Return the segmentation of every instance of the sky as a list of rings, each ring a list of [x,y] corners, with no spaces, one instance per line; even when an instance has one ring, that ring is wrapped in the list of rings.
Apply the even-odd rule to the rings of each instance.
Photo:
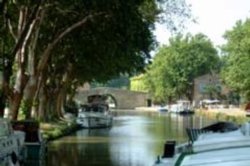
[[[222,37],[226,30],[232,29],[235,24],[237,20],[245,20],[246,18],[250,18],[250,0],[186,0],[187,3],[191,5],[192,14],[196,19],[198,23],[190,23],[186,25],[187,27],[185,33],[190,32],[191,34],[195,34],[200,32],[208,36],[214,44],[216,46],[222,45],[226,42]],[[167,44],[170,34],[167,30],[165,26],[157,24],[155,34],[157,39],[160,44]]]

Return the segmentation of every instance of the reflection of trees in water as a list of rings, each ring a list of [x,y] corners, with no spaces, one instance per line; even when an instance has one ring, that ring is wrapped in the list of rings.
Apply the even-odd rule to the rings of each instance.
[[[213,121],[202,117],[200,117],[191,115],[181,116],[183,115],[173,114],[162,114],[158,117],[159,116],[155,116],[151,117],[155,119],[155,121],[156,125],[152,125],[148,127],[148,132],[155,136],[154,137],[154,138],[160,140],[164,140],[164,142],[167,140],[176,140],[178,144],[179,143],[187,141],[186,128],[200,128],[209,124]]]
[[[75,144],[65,144],[62,146],[59,145],[61,144],[56,144],[60,146],[49,147],[48,156],[48,166],[56,165],[65,166],[72,166],[77,165],[78,161],[79,161],[78,156],[79,155],[78,153],[77,146],[73,145]]]
[[[77,149],[77,147],[72,144],[66,144],[63,146],[58,146],[54,149],[53,147],[52,151],[49,151],[48,159],[49,163],[48,165],[62,165],[60,166],[72,165],[70,166],[76,165],[79,160],[78,157],[79,153]]]
[[[69,143],[71,144],[62,143],[61,145],[53,147],[49,148],[50,149],[48,153],[48,162],[47,166],[57,166],[55,165],[62,166],[72,166],[89,165],[93,165],[104,164],[111,165],[110,157],[109,152],[109,145],[105,143],[79,143],[75,142],[77,143]]]
[[[184,130],[183,123],[183,117],[175,114],[163,114],[159,117],[156,116],[152,118],[154,118],[157,125],[150,126],[150,127],[149,131],[154,135],[155,139],[162,140],[165,142],[165,140],[175,140],[178,142],[183,142],[187,140]]]
[[[152,116],[153,120],[154,118],[155,125],[152,125],[148,126],[148,132],[149,134],[154,136],[155,141],[155,145],[153,147],[152,151],[154,151],[155,155],[156,156],[163,153],[163,146],[166,141],[169,140],[174,140],[178,143],[177,144],[185,142],[188,140],[186,132],[186,128],[200,128],[209,124],[213,122],[211,121],[213,120],[201,117],[200,117],[193,115],[181,116],[183,115],[164,113],[165,114],[160,114],[160,116]]]
[[[130,111],[126,114],[125,112],[120,112],[116,114],[114,126],[110,129],[80,130],[70,137],[66,137],[52,143],[49,147],[48,163],[47,166],[52,166],[56,165],[65,166],[94,165],[108,165],[110,166],[125,163],[122,165],[126,166],[130,163],[139,165],[143,162],[151,161],[150,157],[153,157],[152,164],[157,155],[161,154],[163,150],[163,145],[166,140],[176,140],[178,144],[187,140],[185,128],[189,127],[200,128],[213,122],[208,119],[196,116],[182,116],[175,114],[161,113],[163,114],[155,113],[138,113]]]

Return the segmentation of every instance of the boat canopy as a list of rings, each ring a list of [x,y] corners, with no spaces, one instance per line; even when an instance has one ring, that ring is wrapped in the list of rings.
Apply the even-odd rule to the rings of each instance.
[[[201,101],[202,103],[207,104],[215,104],[220,103],[220,100],[214,99],[216,100],[205,99]]]
[[[88,96],[88,103],[95,103],[99,102],[99,103],[107,101],[106,100],[106,96],[104,95],[94,94],[96,95],[92,95]]]
[[[102,104],[98,103],[100,104],[94,104],[86,105],[83,107],[83,111],[88,112],[103,112],[108,111],[108,105],[106,104]]]

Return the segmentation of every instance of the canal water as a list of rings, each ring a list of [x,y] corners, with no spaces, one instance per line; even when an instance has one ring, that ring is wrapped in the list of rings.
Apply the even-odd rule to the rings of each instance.
[[[151,113],[147,112],[143,113],[131,110],[129,111],[118,111],[114,112],[114,122],[112,127],[108,129],[83,129],[76,132],[69,136],[64,137],[49,144],[48,151],[48,156],[46,164],[48,166],[151,166],[155,162],[157,155],[161,155],[163,151],[163,146],[166,140],[176,140],[178,144],[187,141],[187,136],[185,130],[188,127],[195,127],[199,128],[215,122],[194,115],[186,116],[164,113]]]

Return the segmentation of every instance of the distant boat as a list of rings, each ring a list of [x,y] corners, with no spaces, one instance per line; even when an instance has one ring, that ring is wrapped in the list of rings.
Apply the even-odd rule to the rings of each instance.
[[[214,99],[215,100],[208,99],[204,99],[200,101],[200,104],[201,108],[209,109],[218,108],[219,108],[220,100]]]
[[[248,123],[243,124],[241,127],[228,123],[219,123],[200,129],[192,129],[188,130],[189,134],[190,141],[184,144],[179,145],[175,147],[175,142],[169,142],[165,144],[165,148],[163,157],[158,157],[155,166],[176,166],[174,165],[183,166],[192,166],[197,165],[204,166],[202,165],[211,166],[250,166],[250,124]]]
[[[109,111],[107,105],[98,104],[94,104],[94,105],[87,106],[78,114],[77,121],[76,121],[78,125],[84,128],[100,128],[111,127],[112,125],[112,116]]]
[[[157,108],[157,111],[162,112],[168,112],[167,106],[163,106],[165,107],[161,106]]]
[[[194,111],[191,106],[190,101],[186,100],[179,100],[178,99],[177,104],[174,104],[170,105],[170,107],[169,112],[173,113],[184,114],[193,114],[194,112]]]
[[[109,105],[103,100],[101,95],[95,95],[90,97],[89,102],[88,104],[81,107],[77,117],[76,122],[80,127],[87,128],[103,128],[112,127],[113,117],[111,114],[109,109]]]

